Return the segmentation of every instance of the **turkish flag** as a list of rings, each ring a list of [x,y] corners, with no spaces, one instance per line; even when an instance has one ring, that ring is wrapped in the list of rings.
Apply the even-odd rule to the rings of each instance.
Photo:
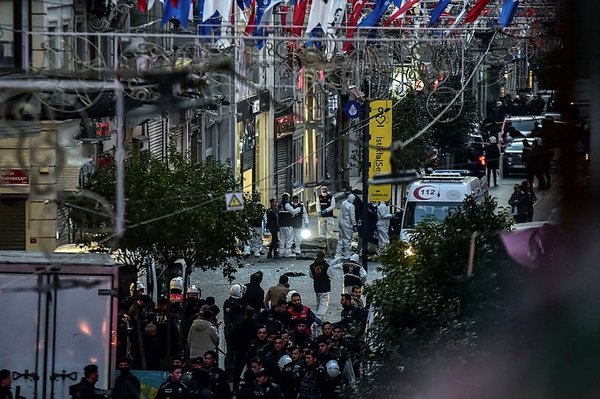
[[[141,12],[146,13],[148,9],[148,0],[138,0],[137,3],[137,7]]]
[[[466,17],[465,16],[465,21],[466,23],[470,23],[475,22],[475,21],[481,14],[485,8],[490,2],[492,0],[477,0],[476,4],[474,5],[472,9],[470,9]]]

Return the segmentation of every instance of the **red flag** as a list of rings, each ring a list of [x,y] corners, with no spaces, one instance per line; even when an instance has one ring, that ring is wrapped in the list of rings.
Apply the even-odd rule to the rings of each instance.
[[[490,2],[492,0],[477,0],[476,4],[473,7],[468,13],[466,17],[465,18],[465,22],[468,23],[472,23],[476,21],[476,20],[481,14],[485,8]]]
[[[138,0],[137,3],[137,7],[142,13],[146,13],[148,9],[148,1],[146,0]]]
[[[356,28],[363,9],[365,5],[365,0],[353,0],[352,10],[350,16],[348,17],[348,21],[347,26],[348,28],[346,36],[349,39],[353,38],[355,33]],[[348,51],[351,49],[352,45],[350,41],[346,41],[343,47],[343,51]]]
[[[421,0],[409,0],[401,7],[396,11],[387,19],[383,25],[385,27],[389,26],[391,23],[400,17]]]
[[[255,29],[256,17],[256,0],[252,0],[251,5],[251,12],[245,32],[248,35],[252,35]]]
[[[292,17],[292,25],[291,32],[292,36],[301,36],[305,19],[307,6],[310,0],[297,0],[296,4],[294,5],[294,9]]]

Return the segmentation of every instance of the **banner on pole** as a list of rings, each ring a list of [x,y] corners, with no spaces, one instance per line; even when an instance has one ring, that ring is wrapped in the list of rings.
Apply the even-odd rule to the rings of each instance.
[[[390,149],[392,141],[392,100],[375,100],[370,103],[369,126],[370,139],[369,158],[370,165],[369,172],[369,179],[373,179],[374,175],[387,174],[392,172],[391,161],[391,153]],[[374,202],[387,201],[391,200],[391,184],[386,185],[375,185],[369,187],[369,193],[368,197],[370,202]]]

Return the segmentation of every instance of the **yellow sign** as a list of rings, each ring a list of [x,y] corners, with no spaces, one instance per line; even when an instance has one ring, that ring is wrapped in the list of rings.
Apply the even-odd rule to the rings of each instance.
[[[236,193],[227,193],[225,194],[226,204],[226,209],[229,211],[234,211],[244,209],[244,204],[243,193],[239,192],[234,192]]]
[[[392,141],[392,100],[375,100],[370,103],[370,110],[369,131],[370,135],[369,146],[369,160],[370,164],[369,173],[370,180],[376,175],[391,173],[391,153],[390,149]],[[368,196],[370,202],[388,201],[391,200],[391,184],[386,185],[378,185],[370,186]]]

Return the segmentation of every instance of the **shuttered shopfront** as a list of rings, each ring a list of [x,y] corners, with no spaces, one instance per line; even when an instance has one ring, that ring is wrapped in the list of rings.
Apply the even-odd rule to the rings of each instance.
[[[274,177],[275,191],[278,199],[282,197],[280,196],[285,192],[291,193],[291,184],[292,168],[288,166],[291,164],[292,142],[292,135],[288,135],[275,140],[275,170],[276,176]]]
[[[163,159],[166,154],[165,153],[164,126],[163,119],[161,118],[157,120],[148,121],[147,126],[147,135],[149,139],[149,148],[152,155],[159,159]]]
[[[26,250],[26,199],[0,199],[0,250]]]

